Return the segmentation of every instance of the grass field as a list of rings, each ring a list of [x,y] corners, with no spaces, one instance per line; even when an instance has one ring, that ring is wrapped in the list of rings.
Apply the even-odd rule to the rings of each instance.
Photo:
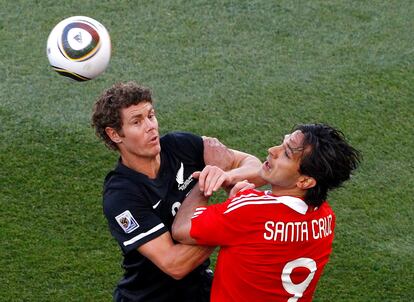
[[[115,242],[110,236],[101,210],[101,186],[103,178],[116,162],[116,154],[107,150],[89,127],[92,104],[102,90],[117,81],[134,80],[151,87],[155,94],[161,131],[182,130],[218,137],[230,147],[253,153],[263,159],[269,146],[276,144],[296,123],[325,122],[340,128],[364,156],[364,161],[352,181],[329,197],[337,216],[337,224],[334,251],[316,292],[314,301],[413,301],[414,275],[413,199],[414,99],[414,2],[409,0],[393,1],[274,1],[270,0],[116,1],[46,1],[0,0],[0,243],[0,301],[110,301],[113,287],[121,275],[121,255]],[[45,51],[48,34],[57,22],[72,15],[86,15],[101,21],[111,33],[113,49],[111,64],[105,74],[90,82],[76,83],[59,76],[49,68]]]

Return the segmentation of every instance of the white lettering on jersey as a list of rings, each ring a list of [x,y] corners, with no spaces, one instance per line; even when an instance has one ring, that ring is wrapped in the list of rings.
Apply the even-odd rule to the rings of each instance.
[[[333,233],[332,228],[332,215],[328,215],[328,216],[313,220],[309,221],[296,222],[268,221],[264,223],[264,230],[263,237],[265,240],[283,242],[303,242],[309,240],[309,233],[312,232],[312,238],[316,240],[321,239],[327,237]]]
[[[177,201],[178,202],[174,202],[172,206],[171,211],[172,215],[175,217],[177,213],[179,208],[180,208],[181,204],[181,203]]]
[[[181,191],[184,191],[193,180],[192,174],[191,176],[190,174],[189,178],[187,178],[183,184],[179,186],[178,185],[178,189]]]
[[[289,242],[308,241],[309,235],[308,226],[307,222],[287,222],[287,223],[279,221],[277,222],[271,221],[267,221],[264,225],[265,228],[264,237],[265,240],[269,240],[283,242]]]
[[[289,262],[284,266],[281,277],[283,288],[289,293],[294,295],[287,300],[289,302],[296,302],[301,298],[314,277],[315,273],[317,269],[317,264],[313,259],[309,258],[299,258]],[[304,267],[308,269],[309,273],[307,277],[302,282],[298,283],[292,282],[291,275],[294,269],[299,267]]]
[[[313,238],[316,239],[320,239],[328,236],[333,233],[332,232],[332,217],[333,216],[329,215],[326,217],[324,217],[317,220],[312,220],[312,228]]]

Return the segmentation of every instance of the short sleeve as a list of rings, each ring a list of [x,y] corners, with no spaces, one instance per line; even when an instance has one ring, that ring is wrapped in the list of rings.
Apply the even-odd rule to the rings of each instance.
[[[196,240],[199,245],[210,245],[231,246],[243,244],[247,234],[250,234],[257,215],[252,212],[253,208],[244,205],[255,203],[263,194],[255,190],[251,189],[242,191],[237,194],[233,197],[220,204],[211,205],[206,207],[200,208],[196,210],[191,221],[191,227],[190,234],[192,238]]]
[[[196,165],[200,167],[198,168],[204,167],[204,146],[202,137],[188,132],[173,132],[166,134],[163,138],[163,142],[169,150],[186,163],[190,165]]]
[[[108,190],[104,197],[104,205],[103,210],[109,226],[110,232],[117,241],[124,253],[131,251],[159,236],[168,230],[164,224],[155,212],[149,203],[145,201],[144,197],[137,192],[131,189],[132,185],[128,189]]]
[[[226,202],[196,209],[196,210],[191,221],[191,228],[190,233],[191,237],[197,241],[197,244],[203,245],[216,246],[218,245],[223,246],[232,245],[232,237],[237,236],[238,230],[231,216],[224,213],[227,209],[228,201]]]

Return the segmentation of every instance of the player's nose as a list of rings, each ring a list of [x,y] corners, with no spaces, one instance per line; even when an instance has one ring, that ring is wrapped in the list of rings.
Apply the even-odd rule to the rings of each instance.
[[[144,121],[146,128],[147,131],[149,131],[158,127],[156,126],[158,125],[156,120],[154,119],[152,119],[146,118]]]
[[[274,147],[270,147],[268,150],[268,154],[273,158],[277,158],[280,151],[280,146],[272,146]]]

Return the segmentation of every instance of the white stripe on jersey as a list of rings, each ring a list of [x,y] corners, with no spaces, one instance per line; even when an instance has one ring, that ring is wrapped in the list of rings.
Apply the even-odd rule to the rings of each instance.
[[[124,246],[127,246],[134,243],[139,240],[157,231],[163,227],[165,226],[163,225],[165,224],[161,223],[160,224],[154,227],[146,232],[140,234],[127,241],[123,242]]]
[[[190,218],[192,219],[199,216],[201,214],[208,208],[204,207],[198,207],[200,208],[196,208],[195,212],[194,212],[192,217]]]
[[[194,210],[197,211],[208,209],[205,207],[199,207]]]
[[[307,212],[308,207],[306,203],[302,200],[298,198],[287,196],[276,197],[267,195],[259,196],[255,194],[249,194],[247,195],[242,195],[232,200],[232,202],[228,204],[227,210],[223,213],[226,214],[241,207],[249,205],[268,204],[283,204],[303,215]]]
[[[275,201],[276,199],[276,197],[267,195],[259,196],[256,194],[250,194],[246,195],[242,195],[235,198],[229,203],[228,208],[229,208],[243,202],[250,201],[250,200],[253,201],[258,199],[263,200]]]

